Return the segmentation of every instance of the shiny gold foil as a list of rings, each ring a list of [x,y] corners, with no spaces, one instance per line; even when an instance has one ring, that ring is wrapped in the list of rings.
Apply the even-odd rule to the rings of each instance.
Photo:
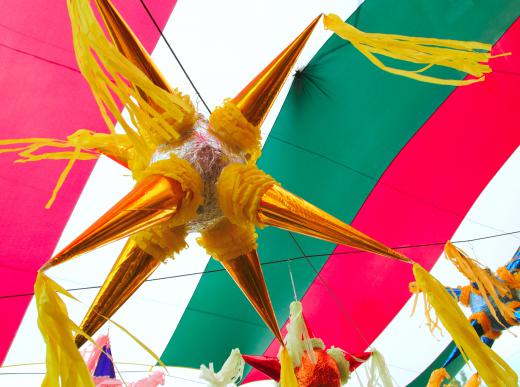
[[[169,85],[164,77],[153,62],[150,56],[127,24],[109,0],[95,0],[104,22],[114,43],[122,54],[141,70],[156,85],[168,91],[173,91]],[[149,100],[145,94],[141,91],[141,95],[147,100]]]
[[[105,324],[107,318],[111,318],[114,314],[156,269],[162,262],[151,255],[143,251],[132,238],[130,238],[115,263],[84,318],[80,326],[83,331],[91,337]],[[79,335],[74,339],[78,348],[86,342],[86,337]]]
[[[357,230],[293,194],[274,184],[263,196],[259,205],[258,216],[259,221],[263,224],[272,226],[310,236],[338,244],[350,246],[358,249],[412,263],[410,259]]]
[[[246,296],[265,323],[281,344],[283,341],[272,305],[265,282],[258,255],[256,249],[250,252],[233,259],[221,261],[222,264]]]
[[[106,244],[130,235],[166,220],[174,216],[182,202],[184,195],[180,183],[172,179],[158,175],[152,175],[138,182],[133,190],[108,211],[77,238],[43,266],[40,270],[45,270],[81,254]]]
[[[313,20],[305,30],[260,73],[232,100],[251,124],[258,126],[262,124],[289,74],[297,59],[321,16],[321,15]]]

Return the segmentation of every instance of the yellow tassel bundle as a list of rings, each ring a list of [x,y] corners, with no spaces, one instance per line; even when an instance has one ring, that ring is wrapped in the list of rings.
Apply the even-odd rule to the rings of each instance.
[[[40,272],[35,283],[35,295],[38,314],[38,325],[46,345],[46,359],[47,371],[41,387],[72,386],[94,386],[91,375],[74,342],[72,332],[80,332],[79,327],[69,318],[65,304],[58,295],[59,293],[71,298],[75,298],[59,285]]]
[[[281,371],[280,378],[280,387],[298,387],[298,384],[291,358],[289,354],[287,348],[283,347],[280,354]]]
[[[68,0],[68,8],[72,26],[74,47],[79,68],[89,84],[100,109],[101,113],[110,129],[114,130],[110,114],[121,124],[137,152],[149,156],[158,144],[177,140],[182,132],[193,125],[196,117],[194,107],[187,96],[183,96],[180,92],[169,92],[156,85],[112,44],[107,40],[102,29],[94,15],[89,0]],[[127,109],[131,120],[125,119],[121,113],[120,103]]]
[[[490,271],[483,268],[474,260],[469,257],[462,251],[456,247],[449,241],[445,244],[445,255],[468,280],[477,284],[478,288],[478,292],[484,299],[489,308],[490,312],[497,321],[501,321],[497,315],[496,308],[507,322],[516,322],[513,308],[504,303],[499,297],[511,296],[511,292],[505,283],[497,279]],[[490,297],[494,303],[491,302]]]
[[[325,28],[331,30],[339,36],[349,42],[376,66],[385,71],[417,80],[437,84],[458,86],[467,85],[484,80],[484,75],[491,72],[491,68],[486,63],[491,57],[490,53],[491,44],[430,38],[411,37],[390,34],[368,33],[359,30],[345,22],[338,15],[330,14],[323,17]],[[438,78],[421,74],[435,65],[452,68],[469,74],[477,78],[468,80],[446,79]],[[378,55],[384,56],[399,60],[426,65],[422,68],[415,71],[405,70],[387,66],[375,56]]]
[[[227,218],[233,223],[240,225],[257,224],[257,211],[262,196],[269,188],[278,183],[270,176],[253,165],[235,164],[227,165],[222,171],[217,183],[217,189],[220,207]]]
[[[442,284],[418,264],[414,264],[413,271],[417,282],[417,286],[425,293],[429,301],[435,310],[438,317],[453,339],[455,343],[460,350],[463,357],[472,361],[479,374],[486,383],[490,386],[514,386],[518,385],[518,377],[514,371],[508,366],[506,362],[481,341],[477,334],[467,320],[454,299],[445,289]]]

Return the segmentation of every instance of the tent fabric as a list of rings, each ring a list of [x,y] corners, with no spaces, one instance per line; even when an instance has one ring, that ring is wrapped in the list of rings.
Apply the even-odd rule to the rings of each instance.
[[[103,133],[106,128],[87,84],[77,69],[73,48],[66,1],[60,1],[50,6],[48,1],[38,0],[24,1],[4,0],[0,17],[0,98],[2,105],[0,112],[0,124],[3,138],[45,137],[64,138],[78,129],[84,128]],[[2,240],[0,247],[0,295],[27,293],[28,297],[0,298],[0,308],[4,311],[0,333],[0,364],[4,358],[29,303],[37,270],[51,255],[95,163],[89,161],[77,163],[70,174],[52,208],[46,211],[44,207],[66,162],[42,161],[31,165],[13,164],[16,154],[3,154],[0,158],[0,178],[2,182],[2,200],[0,204],[0,233]],[[139,2],[115,0],[115,4],[134,29],[147,49],[152,50],[158,40],[159,34]],[[175,4],[175,0],[166,0],[158,2],[150,2],[149,6],[160,26],[164,26]]]
[[[442,149],[433,148],[422,160],[425,170],[412,168],[404,172],[400,165],[414,165],[437,128],[427,121],[453,92],[454,88],[420,83],[390,75],[374,68],[347,43],[333,36],[322,48],[305,69],[298,74],[263,150],[260,166],[289,189],[347,222],[352,222],[363,231],[392,246],[443,241],[449,238],[479,193],[519,143],[511,125],[504,128],[490,156],[491,162],[474,157],[465,161],[482,172],[467,191],[457,184],[453,194],[459,194],[455,203],[451,194],[439,200],[435,194],[443,189],[442,177],[449,165]],[[315,272],[303,258],[291,263],[298,295],[316,307],[309,317],[311,326],[316,320],[322,336],[335,336],[329,342],[349,350],[364,349],[399,310],[409,296],[406,291],[409,269],[400,264],[366,254],[329,258],[336,246],[308,238],[295,236],[305,253],[310,256],[317,271],[327,262],[323,273],[344,283],[340,296],[346,305],[354,304],[356,316],[367,315],[367,310],[381,310],[383,318],[375,324],[363,342],[355,331],[325,328],[325,320],[346,323],[338,308],[315,278]],[[212,273],[203,276],[162,358],[164,362],[192,366],[211,361],[221,365],[233,345],[247,353],[259,353],[265,350],[272,337],[225,272]],[[367,0],[348,21],[366,31],[496,42],[520,13],[520,6],[515,1],[492,1],[453,3],[449,1],[415,1]],[[268,286],[279,321],[285,321],[292,293],[286,259],[300,257],[301,253],[288,233],[270,229],[260,231],[259,249]],[[455,147],[470,134],[474,139],[463,154],[469,158],[473,145],[481,148],[489,139],[490,129],[485,122],[476,126],[463,127],[453,143],[436,137],[436,145]],[[440,247],[410,250],[411,257],[431,266],[439,256]],[[425,214],[427,222],[413,217],[413,213],[393,213],[388,203],[409,204]],[[389,302],[383,305],[372,297],[376,290],[389,292]],[[487,90],[494,95],[493,87],[485,83],[469,90]],[[445,138],[452,135],[454,123],[442,129]],[[460,124],[466,116],[453,106],[447,113],[457,112]],[[213,271],[220,268],[218,263],[210,262],[205,271]],[[390,188],[395,185],[407,187],[401,191]],[[368,299],[364,294],[364,287],[370,289]],[[432,177],[437,185],[427,185]],[[418,178],[423,186],[413,186]]]

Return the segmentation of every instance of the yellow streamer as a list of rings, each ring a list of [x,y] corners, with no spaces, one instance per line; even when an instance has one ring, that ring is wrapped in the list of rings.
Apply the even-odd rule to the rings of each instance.
[[[446,379],[450,378],[450,376],[448,372],[447,372],[445,368],[440,368],[433,371],[429,379],[428,383],[426,387],[440,387],[443,381]]]
[[[74,299],[72,295],[40,271],[35,284],[35,295],[38,314],[38,325],[46,345],[46,359],[47,371],[41,387],[72,386],[94,386],[90,373],[73,340],[72,332],[79,332],[79,327],[69,318],[65,303],[59,298],[58,293]]]
[[[229,164],[222,172],[217,183],[217,189],[220,207],[228,219],[233,223],[240,225],[257,224],[257,211],[262,196],[269,188],[278,183],[270,176],[260,170],[255,165],[233,164]]]
[[[109,112],[120,123],[137,151],[144,156],[150,156],[157,145],[177,140],[182,132],[193,126],[196,118],[195,109],[188,97],[177,91],[169,92],[156,85],[112,44],[108,41],[93,12],[89,0],[67,0],[72,27],[74,47],[79,68],[89,84],[102,115],[112,132],[114,128]],[[122,116],[120,107],[114,95],[131,116],[129,121]],[[144,98],[141,92],[148,97]]]
[[[131,146],[126,135],[106,134],[96,133],[82,129],[69,136],[66,140],[62,140],[46,138],[28,138],[0,140],[0,153],[17,153],[21,157],[14,162],[30,162],[44,160],[70,160],[60,175],[53,191],[51,197],[45,206],[47,209],[51,207],[56,198],[58,193],[76,160],[90,160],[95,159],[99,156],[99,152],[103,153],[119,162],[127,163],[131,156]],[[55,148],[56,150],[51,152],[48,148]],[[72,151],[64,151],[68,148],[73,148]],[[48,152],[37,153],[44,149]]]
[[[220,261],[232,259],[244,255],[257,248],[257,236],[253,225],[249,225],[244,227],[230,223],[228,219],[224,219],[211,228],[203,232],[197,240],[200,246],[204,247],[209,255]]]
[[[491,68],[486,63],[491,57],[490,53],[491,45],[485,43],[429,38],[411,37],[389,34],[367,33],[359,30],[345,22],[338,15],[330,14],[324,17],[324,24],[326,29],[330,29],[342,38],[348,41],[377,67],[387,72],[425,82],[444,85],[463,86],[484,80],[484,75],[491,72]],[[421,74],[435,65],[452,68],[476,77],[476,79],[461,80],[453,79],[444,79]],[[375,56],[380,55],[399,60],[426,65],[417,71],[405,70],[387,66]]]
[[[280,380],[280,387],[298,387],[298,384],[291,358],[289,354],[287,349],[283,346],[280,356],[281,369]]]
[[[224,104],[213,111],[210,117],[210,131],[235,151],[242,151],[250,154],[252,159],[256,160],[260,154],[260,142],[261,136],[259,128],[251,124],[243,115],[236,105],[230,100],[226,100]]]
[[[417,286],[427,295],[429,301],[434,308],[439,318],[450,334],[461,353],[464,358],[471,360],[483,380],[490,386],[514,386],[518,385],[518,375],[509,367],[505,361],[482,342],[463,314],[454,298],[446,291],[442,284],[417,263],[413,265],[413,271],[417,282]]]
[[[514,309],[501,301],[500,296],[511,296],[511,292],[506,285],[495,277],[489,270],[482,267],[474,260],[469,257],[462,251],[456,247],[449,241],[445,245],[444,251],[446,256],[457,268],[462,274],[472,282],[477,284],[479,293],[484,299],[491,313],[496,320],[500,322],[496,309],[509,323],[516,323],[516,318],[514,314]],[[494,304],[491,302],[490,298],[493,300]]]

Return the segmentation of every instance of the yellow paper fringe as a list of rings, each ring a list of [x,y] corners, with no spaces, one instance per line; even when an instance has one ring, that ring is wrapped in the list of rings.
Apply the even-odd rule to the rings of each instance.
[[[216,108],[212,113],[209,120],[210,124],[210,131],[214,134],[221,140],[235,151],[242,151],[248,153],[256,160],[260,154],[260,142],[261,136],[260,129],[252,124],[244,117],[242,113],[231,100],[226,100],[222,106]]]
[[[499,280],[487,269],[483,268],[474,260],[469,257],[462,251],[456,247],[449,241],[445,245],[444,251],[446,256],[468,280],[477,284],[478,288],[478,292],[484,299],[491,313],[496,320],[500,322],[496,309],[504,318],[507,322],[515,324],[516,320],[514,313],[514,309],[501,301],[500,297],[511,296],[511,292],[507,285]],[[491,303],[490,296],[494,303]]]
[[[147,253],[151,255],[156,259],[162,261],[168,258],[175,253],[177,253],[182,250],[187,246],[186,240],[185,240],[187,233],[185,226],[173,226],[167,221],[153,227],[151,227],[136,234],[132,237],[140,248]]]
[[[226,261],[248,253],[257,248],[257,236],[253,225],[241,226],[233,224],[226,219],[223,219],[210,229],[202,232],[201,237],[196,240],[200,246],[204,247],[209,255],[220,261]]]
[[[446,370],[445,368],[440,368],[433,371],[429,379],[428,383],[426,387],[440,387],[442,383],[445,379],[450,378],[450,376]]]
[[[204,202],[203,193],[204,183],[200,175],[189,162],[172,154],[169,159],[161,160],[154,163],[143,171],[138,173],[134,176],[138,181],[145,177],[153,175],[161,175],[172,179],[180,183],[183,190],[186,194],[182,201],[179,211],[168,223],[172,226],[179,226],[187,223],[196,217],[198,208]]]
[[[496,272],[499,278],[502,279],[507,286],[512,289],[520,289],[520,272],[514,274],[509,271],[505,266],[498,268]]]
[[[270,176],[253,165],[236,164],[236,162],[225,167],[220,176],[217,183],[217,190],[220,206],[223,212],[231,222],[239,225],[258,224],[257,213],[258,207],[262,196],[269,188],[278,183]]]
[[[491,57],[490,53],[491,45],[485,43],[440,39],[430,38],[410,37],[399,35],[371,33],[366,33],[359,30],[345,22],[338,15],[330,14],[324,17],[324,24],[326,29],[330,29],[342,38],[348,41],[368,59],[375,65],[381,69],[388,72],[420,81],[444,85],[463,86],[484,80],[484,75],[491,72],[491,68],[486,63]],[[452,68],[476,77],[476,79],[461,80],[453,79],[444,79],[421,74],[435,65]],[[387,66],[375,56],[380,55],[399,60],[426,65],[417,71],[405,70]]]
[[[83,129],[77,131],[65,140],[52,139],[48,138],[28,138],[0,140],[0,153],[16,153],[21,157],[15,162],[30,162],[44,160],[70,160],[60,175],[53,191],[51,197],[45,206],[47,209],[51,207],[58,193],[73,165],[78,160],[90,160],[95,159],[99,156],[99,152],[103,153],[119,162],[126,163],[130,157],[131,146],[126,135],[106,134],[96,133]],[[51,152],[49,148],[57,149]],[[73,150],[64,150],[69,148],[73,148]]]
[[[158,144],[175,141],[182,132],[193,125],[196,118],[195,109],[188,97],[177,91],[171,93],[156,85],[112,44],[106,38],[92,10],[89,0],[68,0],[68,9],[72,27],[74,47],[79,68],[89,84],[106,124],[114,133],[114,127],[109,113],[121,124],[137,152],[143,155],[150,155]],[[119,103],[129,112],[130,121],[124,118]]]
[[[417,282],[411,282],[409,285],[409,289],[411,293],[415,294],[415,297],[411,314],[412,316],[415,312],[419,295],[421,292],[423,296],[424,308],[424,313],[426,320],[426,324],[428,327],[431,334],[435,336],[435,331],[438,331],[441,336],[443,336],[442,330],[439,324],[439,320],[438,315],[434,313],[434,308],[430,303],[426,294],[418,286]]]
[[[60,293],[71,298],[75,298],[64,289],[41,272],[37,276],[35,287],[35,295],[38,314],[38,325],[46,345],[46,361],[47,371],[41,387],[74,386],[95,386],[90,373],[74,342],[72,332],[80,332],[79,327],[69,318],[65,304],[57,294]]]
[[[429,301],[435,310],[437,315],[446,329],[447,329],[464,358],[471,360],[478,372],[486,383],[490,386],[516,386],[518,383],[518,377],[514,371],[494,352],[482,342],[458,306],[456,301],[445,289],[442,284],[417,263],[413,265],[413,270],[418,286],[426,295]]]
[[[478,373],[475,373],[467,382],[464,387],[479,387],[481,383],[481,379]]]
[[[280,356],[281,369],[280,380],[280,387],[298,387],[298,384],[291,358],[286,348],[283,346]]]

